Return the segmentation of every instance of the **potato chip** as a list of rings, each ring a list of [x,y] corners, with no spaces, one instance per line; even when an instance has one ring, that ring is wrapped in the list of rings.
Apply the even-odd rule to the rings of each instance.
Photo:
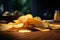
[[[43,24],[45,28],[49,27],[49,23],[47,21],[43,20],[42,23]]]
[[[32,18],[34,17],[30,14],[27,14],[26,17],[28,18]]]
[[[19,24],[21,22],[18,20],[12,20],[17,24]]]
[[[18,20],[21,22],[26,22],[28,18],[26,16],[22,16],[17,19]]]
[[[44,29],[35,27],[34,28],[41,31],[50,31],[50,29],[46,29],[42,28]]]
[[[16,32],[20,29],[15,28],[11,28],[7,30],[4,31],[15,32]]]
[[[18,32],[23,33],[27,33],[32,31],[30,30],[19,30]]]
[[[53,29],[60,29],[60,25],[58,24],[49,24],[52,30]]]
[[[38,17],[34,17],[35,20],[37,20],[41,21],[41,18],[37,16]]]
[[[13,27],[13,25],[7,24],[3,25],[2,24],[1,31],[3,31],[7,30]]]
[[[20,28],[24,26],[24,23],[19,23],[21,24],[17,24],[12,27],[16,28]]]
[[[35,27],[44,28],[44,26],[41,21],[36,20],[34,19],[33,23],[32,21],[33,25],[35,25]]]

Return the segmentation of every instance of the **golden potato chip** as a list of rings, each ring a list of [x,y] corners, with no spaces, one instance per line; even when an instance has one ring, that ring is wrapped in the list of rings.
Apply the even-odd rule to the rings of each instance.
[[[23,33],[27,33],[32,31],[30,30],[19,30],[18,32]]]
[[[28,18],[32,18],[34,17],[30,14],[27,14],[26,17]]]
[[[26,16],[22,16],[17,19],[18,20],[21,22],[26,22],[28,18]]]
[[[17,24],[19,24],[21,22],[18,20],[12,20]]]
[[[4,31],[16,32],[20,29],[15,28],[11,28],[9,29]]]
[[[49,24],[52,30],[53,29],[60,29],[60,25],[58,24]]]
[[[40,30],[45,32],[46,31],[50,31],[50,29],[42,29]]]
[[[34,17],[35,20],[37,20],[41,21],[41,18],[37,16],[38,17]]]
[[[35,20],[32,22],[35,27],[44,28],[44,26],[41,21],[33,19]]]
[[[9,21],[8,25],[14,25],[16,23],[10,22]]]
[[[35,20],[32,18],[28,18],[26,22],[29,24],[33,22]]]
[[[24,23],[19,23],[21,24],[17,24],[12,27],[16,28],[20,28],[24,26]]]
[[[49,27],[49,23],[47,21],[43,20],[42,23],[43,24],[45,28]]]
[[[42,28],[44,29],[35,27],[34,28],[41,31],[50,31],[50,29],[46,29]]]
[[[3,25],[2,24],[1,31],[3,31],[7,30],[13,27],[13,25],[7,24]]]

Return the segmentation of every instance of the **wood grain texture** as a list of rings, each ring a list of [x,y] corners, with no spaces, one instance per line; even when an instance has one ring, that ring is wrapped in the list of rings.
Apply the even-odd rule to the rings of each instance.
[[[0,40],[60,40],[60,30],[52,30],[48,32],[44,32],[38,31],[29,33],[25,33],[13,32],[0,32]]]

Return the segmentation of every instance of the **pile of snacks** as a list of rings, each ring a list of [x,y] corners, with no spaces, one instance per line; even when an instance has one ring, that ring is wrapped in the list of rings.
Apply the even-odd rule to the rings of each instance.
[[[9,22],[8,24],[1,24],[0,27],[0,31],[11,31],[24,32],[31,32],[33,28],[34,29],[42,31],[49,31],[51,30],[46,28],[50,28],[54,29],[52,26],[54,25],[49,24],[47,21],[43,20],[42,21],[40,17],[34,17],[30,14],[28,14],[26,15],[20,16],[17,20],[13,20],[13,22]],[[59,26],[59,28],[60,28],[60,27]],[[56,27],[56,29],[57,29],[57,28]]]

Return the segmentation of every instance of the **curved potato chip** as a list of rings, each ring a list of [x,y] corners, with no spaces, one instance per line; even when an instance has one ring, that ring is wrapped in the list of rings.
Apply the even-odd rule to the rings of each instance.
[[[41,18],[37,16],[38,17],[34,17],[35,20],[37,20],[41,21]]]
[[[18,20],[21,22],[26,22],[28,18],[26,16],[22,16],[17,19]]]
[[[22,23],[18,20],[12,20],[17,24]]]
[[[26,17],[28,18],[32,18],[34,17],[30,14],[27,14]]]
[[[22,33],[26,33],[27,31],[27,33],[32,31],[30,30],[19,30],[18,32]]]
[[[15,28],[11,28],[5,31],[9,31],[12,32],[16,32],[20,29]]]
[[[12,26],[14,25],[6,24],[1,27],[1,31],[3,31],[7,30],[14,27]]]
[[[14,25],[14,28],[20,28],[24,26],[24,23],[22,23]]]
[[[49,23],[47,21],[43,20],[42,23],[43,24],[45,28],[49,27]]]

